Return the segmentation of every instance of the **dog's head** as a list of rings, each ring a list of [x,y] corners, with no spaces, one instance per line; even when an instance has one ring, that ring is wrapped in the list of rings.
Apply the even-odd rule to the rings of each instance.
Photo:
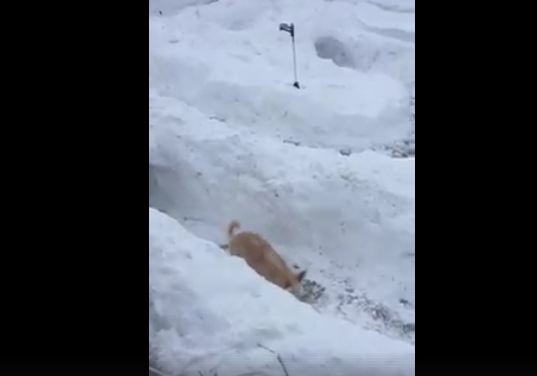
[[[292,273],[286,285],[285,284],[285,289],[293,293],[295,293],[299,292],[301,285],[301,283],[303,279],[307,272],[307,270],[304,270],[298,273]]]

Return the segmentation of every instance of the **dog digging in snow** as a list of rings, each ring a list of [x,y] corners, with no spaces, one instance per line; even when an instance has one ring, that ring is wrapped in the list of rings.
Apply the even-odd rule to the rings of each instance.
[[[235,230],[241,227],[238,221],[232,221],[229,225],[227,230],[228,238],[228,244],[220,247],[228,250],[231,255],[237,256],[243,258],[250,267],[263,277],[274,284],[292,293],[298,292],[300,284],[306,274],[306,270],[296,273],[291,270],[280,256],[268,242],[257,233],[244,231],[235,234]]]

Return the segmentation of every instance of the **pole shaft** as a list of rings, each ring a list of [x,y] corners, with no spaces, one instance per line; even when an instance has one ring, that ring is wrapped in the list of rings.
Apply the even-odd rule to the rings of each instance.
[[[296,66],[296,56],[295,47],[295,43],[294,34],[292,37],[293,59],[294,74],[295,82],[298,82]]]

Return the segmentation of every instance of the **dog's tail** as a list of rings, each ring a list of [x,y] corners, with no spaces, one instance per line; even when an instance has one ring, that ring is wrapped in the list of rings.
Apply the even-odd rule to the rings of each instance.
[[[240,224],[238,221],[234,220],[229,224],[227,232],[229,240],[230,239],[234,236],[234,231],[239,228],[240,228]]]

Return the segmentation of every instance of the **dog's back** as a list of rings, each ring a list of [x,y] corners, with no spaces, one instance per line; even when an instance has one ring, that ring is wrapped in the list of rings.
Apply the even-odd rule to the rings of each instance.
[[[234,230],[240,226],[237,221],[232,221],[228,227],[229,247],[230,254],[238,256],[244,259],[250,267],[251,267],[259,274],[268,280],[284,289],[291,290],[296,288],[300,283],[306,272],[304,271],[298,274],[292,272],[278,253],[272,247],[269,243],[258,234],[251,232],[244,232],[234,235]]]

